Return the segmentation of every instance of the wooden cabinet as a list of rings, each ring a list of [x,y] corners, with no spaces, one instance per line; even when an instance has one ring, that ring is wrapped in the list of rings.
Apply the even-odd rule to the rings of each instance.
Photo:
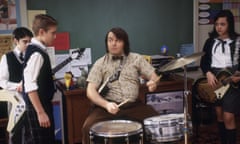
[[[65,138],[69,144],[81,143],[82,135],[82,131],[81,133],[82,126],[89,112],[89,110],[91,106],[91,102],[87,99],[86,94],[86,90],[81,88],[76,89],[72,90],[66,90],[64,86],[62,84],[58,84],[58,86],[61,91],[63,95],[64,105],[64,117],[65,124],[64,128],[66,131]],[[169,76],[169,77],[162,79],[156,91],[154,92],[163,92],[177,90],[184,90],[184,81],[182,77],[181,76],[173,75]],[[148,92],[149,93],[147,88],[145,85],[141,85],[139,91],[139,97],[142,102],[145,103],[145,96]],[[190,94],[188,97],[188,110],[191,116],[192,111],[191,107],[192,103],[191,102],[192,100]],[[188,90],[191,90],[191,88],[193,80],[189,79],[187,80],[188,86]]]
[[[81,88],[72,90],[67,90],[63,87],[61,87],[60,90],[62,91],[64,103],[63,107],[64,111],[64,121],[65,139],[66,143],[70,144],[81,143],[82,135],[81,129],[84,122],[89,112],[90,106],[91,108],[91,104],[90,102],[86,96],[86,90]]]

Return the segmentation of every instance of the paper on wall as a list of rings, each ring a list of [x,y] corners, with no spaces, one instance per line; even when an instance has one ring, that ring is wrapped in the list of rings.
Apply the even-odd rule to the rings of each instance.
[[[47,47],[47,52],[49,56],[52,68],[55,67],[56,64],[55,59],[55,48],[53,47]]]
[[[68,64],[65,65],[65,66],[55,73],[55,77],[56,79],[60,79],[64,77],[65,72],[66,72],[70,71],[70,67],[71,67],[70,63]],[[56,67],[58,65],[68,58],[69,58],[69,54],[59,54],[55,55],[55,57]]]

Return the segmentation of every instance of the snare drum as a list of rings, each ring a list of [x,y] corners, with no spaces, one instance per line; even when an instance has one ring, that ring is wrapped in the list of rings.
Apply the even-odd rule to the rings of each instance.
[[[112,141],[115,141],[114,144],[119,142],[122,144],[123,142],[127,144],[133,143],[131,142],[137,140],[139,144],[143,144],[143,132],[141,123],[135,122],[128,120],[110,120],[108,121],[98,122],[91,127],[90,130],[89,135],[90,133],[90,138],[91,144],[98,142],[106,144]]]
[[[184,134],[184,114],[180,113],[182,114],[169,114],[151,117],[144,120],[144,124],[145,132],[147,140],[151,142],[152,143],[171,142],[178,141],[183,138]],[[191,126],[190,127],[192,126],[191,123],[187,125]]]

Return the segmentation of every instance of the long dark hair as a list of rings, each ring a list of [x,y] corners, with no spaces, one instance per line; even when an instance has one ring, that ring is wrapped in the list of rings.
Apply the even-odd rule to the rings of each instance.
[[[214,23],[215,24],[216,21],[221,17],[225,17],[227,18],[228,26],[228,33],[230,38],[232,39],[236,39],[237,36],[239,36],[239,34],[235,32],[235,28],[234,17],[231,11],[229,10],[221,10],[216,16],[214,19]],[[215,38],[218,37],[218,34],[216,30],[215,25],[214,25],[213,30],[213,31],[209,33],[209,37],[211,38]]]
[[[129,42],[128,35],[123,29],[119,27],[117,27],[110,29],[107,33],[105,39],[105,45],[107,54],[109,52],[108,49],[107,41],[108,35],[110,32],[114,33],[116,37],[120,40],[123,40],[124,44],[124,54],[127,55],[129,54],[130,50],[130,46]]]

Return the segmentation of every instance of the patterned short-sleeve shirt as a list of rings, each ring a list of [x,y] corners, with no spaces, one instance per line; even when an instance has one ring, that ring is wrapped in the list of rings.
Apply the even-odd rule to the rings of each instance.
[[[152,74],[154,71],[154,69],[151,64],[150,64],[144,59],[142,55],[135,53],[129,53],[129,55],[123,57],[122,64],[123,66],[118,80],[111,82],[110,81],[107,85],[109,89],[109,90],[107,94],[102,97],[104,97],[109,100],[117,102],[121,102],[125,100],[126,99],[128,99],[133,102],[138,98],[140,81],[139,82],[139,77],[142,75],[149,79]],[[99,88],[103,82],[104,83],[108,77],[109,77],[119,68],[120,62],[122,60],[112,60],[112,56],[109,54],[107,54],[97,60],[91,69],[87,79],[87,81],[91,83],[95,83]]]

